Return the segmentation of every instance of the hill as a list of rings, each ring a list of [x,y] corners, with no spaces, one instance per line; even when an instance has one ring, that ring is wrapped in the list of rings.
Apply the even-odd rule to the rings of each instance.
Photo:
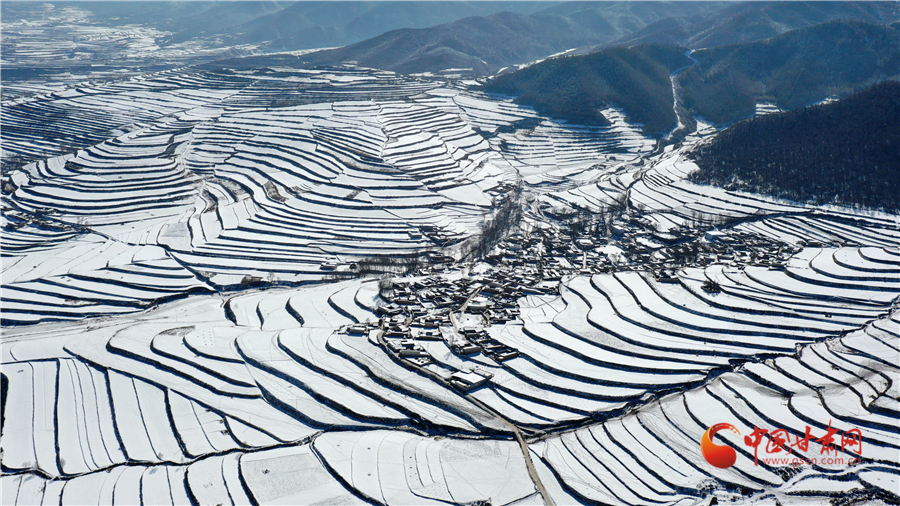
[[[360,66],[396,71],[402,73],[433,72],[451,68],[465,68],[482,75],[490,74],[508,65],[529,61],[570,48],[602,40],[591,30],[586,30],[567,18],[556,16],[528,16],[505,12],[491,16],[466,18],[453,23],[417,30],[407,29],[391,31],[380,36],[346,47],[317,53],[309,57],[315,64],[336,64],[346,61],[357,61]]]
[[[719,2],[574,2],[552,7],[531,15],[507,12],[486,16],[475,16],[425,29],[409,29],[395,30],[349,46],[316,53],[307,57],[312,64],[332,65],[354,60],[362,66],[407,73],[435,72],[451,68],[471,69],[474,74],[489,75],[509,66],[526,63],[574,48],[606,43],[658,20],[673,15],[687,15],[720,9],[726,4]]]
[[[87,23],[97,26],[141,25],[172,33],[157,41],[162,47],[195,39],[216,39],[220,45],[259,44],[264,51],[277,51],[344,46],[399,28],[422,28],[448,23],[471,16],[485,16],[505,11],[530,14],[557,3],[548,1],[521,2],[511,1],[311,1],[207,1],[88,1],[52,2],[56,9],[73,8],[90,13]],[[8,1],[0,3],[0,14],[5,21],[13,21],[27,17],[45,5],[37,2]]]
[[[746,2],[734,4],[707,14],[671,17],[653,23],[615,42],[614,45],[659,44],[679,45],[694,49],[716,47],[726,45],[751,42],[773,37],[788,31],[837,20],[848,20],[879,24],[888,24],[900,20],[900,3],[896,2]]]
[[[399,2],[347,1],[338,2],[304,1],[295,3],[284,10],[254,19],[235,27],[234,32],[239,33],[242,41],[255,43],[264,42],[266,50],[277,51],[342,46],[355,43],[394,30],[405,28],[424,28],[453,22],[468,17],[490,15],[506,11],[528,15],[545,7],[553,2],[467,1],[407,1]]]
[[[556,4],[537,12],[537,14],[561,16],[580,19],[596,19],[598,27],[604,25],[605,35],[614,40],[627,36],[663,20],[675,18],[706,18],[734,4],[727,1],[677,1],[673,2],[643,1],[638,2],[630,1],[619,2],[599,1],[574,1]]]
[[[756,118],[738,123],[720,134],[710,143],[695,150],[692,155],[701,168],[690,177],[695,182],[767,194],[799,201],[813,201],[817,203],[855,204],[892,211],[900,210],[900,81],[885,81],[840,101]]]
[[[691,60],[684,55],[684,49],[670,46],[640,46],[629,48],[612,48],[588,55],[554,58],[512,73],[496,77],[484,88],[489,92],[516,96],[516,103],[532,106],[541,113],[582,123],[606,123],[599,110],[612,106],[622,108],[630,121],[643,124],[645,133],[658,136],[674,128],[677,121],[673,108],[670,75],[674,70],[691,64]]]
[[[785,111],[806,106],[830,98],[845,97],[874,83],[897,77],[900,66],[900,31],[897,24],[888,26],[846,21],[835,21],[788,32],[766,40],[693,52],[688,59],[684,47],[664,46],[611,47],[586,55],[554,58],[496,78],[486,86],[487,91],[515,96],[518,103],[532,106],[548,115],[586,123],[605,121],[597,113],[597,109],[611,105],[623,108],[630,120],[644,124],[645,134],[658,137],[674,128],[676,123],[670,74],[683,68],[678,74],[679,105],[689,114],[720,125],[727,125],[754,115],[757,103],[773,103]]]
[[[788,32],[766,40],[693,52],[693,57],[699,62],[679,76],[684,107],[694,115],[717,124],[728,124],[753,115],[757,103],[770,102],[785,110],[806,106],[831,97],[843,97],[879,81],[897,77],[900,69],[900,31],[897,24],[888,26],[846,21],[836,21]]]

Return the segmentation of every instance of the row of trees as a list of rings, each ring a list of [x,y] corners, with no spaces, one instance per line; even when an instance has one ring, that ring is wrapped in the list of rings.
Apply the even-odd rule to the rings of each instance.
[[[628,210],[629,202],[629,195],[626,191],[618,194],[612,202],[604,207],[597,209],[578,208],[572,216],[563,220],[569,236],[573,241],[579,237],[586,235],[595,236],[601,234],[607,238],[611,236],[610,224]]]
[[[520,178],[513,188],[498,202],[494,202],[495,214],[483,222],[480,233],[463,253],[463,257],[479,258],[487,255],[505,236],[510,230],[517,226],[522,216],[522,209],[521,200],[523,184]]]
[[[521,199],[524,185],[520,179],[500,200],[494,203],[495,213],[483,222],[479,234],[470,240],[461,253],[464,258],[479,258],[486,255],[512,230],[517,227],[522,217],[522,208]],[[328,274],[327,279],[337,281],[359,277],[374,276],[381,277],[386,290],[390,288],[390,279],[394,276],[401,276],[411,273],[428,264],[435,257],[445,258],[441,252],[427,251],[418,255],[406,256],[375,255],[358,260],[346,270],[336,270]]]
[[[428,260],[427,253],[415,256],[404,256],[376,255],[358,260],[346,270],[336,270],[329,273],[325,278],[331,281],[338,281],[360,277],[366,277],[370,276],[381,277],[401,276],[415,271],[426,264]]]

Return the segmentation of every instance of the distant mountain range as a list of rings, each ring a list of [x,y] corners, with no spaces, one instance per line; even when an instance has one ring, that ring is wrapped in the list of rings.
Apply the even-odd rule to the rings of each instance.
[[[331,65],[353,60],[360,65],[407,73],[436,72],[449,68],[470,68],[475,74],[490,75],[505,67],[529,62],[568,50],[583,54],[607,47],[659,43],[695,49],[761,40],[792,30],[835,20],[851,20],[877,24],[886,24],[900,20],[900,2],[566,2],[530,14],[505,12],[487,16],[476,16],[429,28],[395,30],[339,49],[317,53],[308,60],[314,64]]]
[[[460,19],[475,16],[487,16],[502,12],[531,14],[553,4],[553,2],[477,1],[342,1],[338,2],[302,1],[293,4],[279,12],[260,17],[234,27],[234,35],[244,42],[263,43],[267,51],[278,51],[342,46],[375,37],[389,31],[404,28],[424,28],[451,23]]]
[[[53,3],[58,8],[71,7],[90,12],[90,23],[111,26],[134,24],[150,26],[173,34],[157,42],[161,47],[198,38],[227,46],[253,43],[265,52],[338,47],[311,55],[305,60],[312,65],[334,65],[346,62],[405,73],[439,72],[446,69],[469,69],[473,75],[491,75],[505,68],[509,71],[558,53],[585,54],[605,47],[660,43],[696,49],[756,41],[799,28],[836,20],[854,20],[878,25],[900,21],[900,2],[659,2],[445,1],[200,1],[184,2],[162,1],[74,1]],[[24,12],[40,7],[39,3],[10,1],[0,4],[4,21],[14,21]]]
[[[839,101],[777,114],[771,114],[738,123],[716,136],[709,144],[702,145],[692,153],[701,169],[690,177],[693,181],[772,195],[798,201],[812,201],[818,204],[833,203],[844,205],[856,204],[896,212],[900,207],[900,81],[886,81]]]
[[[722,2],[568,2],[528,15],[518,13],[504,12],[488,16],[473,16],[450,23],[423,29],[406,29],[391,31],[370,39],[338,49],[316,53],[305,58],[311,64],[332,65],[353,61],[362,66],[390,70],[405,73],[438,72],[445,69],[470,69],[474,74],[489,75],[509,66],[526,63],[571,49],[611,42],[648,24],[668,17],[706,14],[723,8],[727,4]]]

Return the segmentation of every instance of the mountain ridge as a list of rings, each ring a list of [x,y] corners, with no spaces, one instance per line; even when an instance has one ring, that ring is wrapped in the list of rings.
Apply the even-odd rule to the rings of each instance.
[[[449,23],[473,16],[487,16],[506,11],[529,14],[552,2],[470,1],[422,1],[386,2],[349,1],[340,3],[340,10],[335,10],[332,2],[298,2],[279,12],[255,19],[236,27],[236,30],[244,32],[241,39],[247,42],[262,43],[268,51],[309,49],[350,45],[397,29],[421,29]]]
[[[706,12],[721,8],[726,4],[719,2],[687,2],[683,4],[664,2],[640,2],[636,5],[620,2],[573,2],[550,8],[530,15],[503,12],[487,16],[475,16],[428,28],[395,30],[349,46],[315,53],[305,58],[313,65],[334,65],[353,60],[362,66],[407,73],[437,72],[449,68],[465,68],[477,75],[490,75],[505,67],[531,62],[566,50],[609,42],[629,31],[661,18],[668,13]],[[562,15],[554,13],[561,8]]]
[[[888,24],[900,20],[900,2],[819,2],[745,2],[730,6],[705,16],[699,15],[688,17],[672,17],[653,23],[613,43],[613,45],[653,44],[658,43],[684,46],[693,49],[708,48],[766,39],[788,31],[832,21],[860,21],[875,24]]]
[[[597,72],[589,62],[654,47],[671,49],[643,53],[643,58],[653,59],[668,54],[684,54],[689,48],[663,45],[606,48],[594,53],[549,59],[509,74],[498,76],[485,86],[484,90],[513,96],[517,102],[563,119],[593,122],[585,110],[611,106],[622,107],[630,120],[643,124],[645,134],[660,138],[676,126],[677,119],[673,109],[674,98],[670,75],[662,72],[663,68],[671,72],[684,68],[674,79],[679,90],[679,106],[689,122],[694,117],[723,126],[753,116],[758,103],[773,103],[782,110],[802,107],[831,98],[840,98],[880,81],[896,78],[900,64],[900,25],[883,26],[849,21],[833,21],[828,23],[791,31],[765,40],[691,52],[695,65],[686,57],[680,58],[678,65],[670,65],[659,59],[660,68],[639,78],[632,74],[619,85],[609,84],[610,76]],[[570,92],[574,85],[578,92]]]
[[[900,25],[885,26],[851,21],[833,21],[780,34],[770,39],[694,52],[692,56],[699,62],[677,78],[683,90],[684,107],[694,115],[717,124],[729,124],[753,115],[757,103],[769,102],[784,110],[810,105],[826,99],[844,97],[876,82],[897,77],[900,70]]]

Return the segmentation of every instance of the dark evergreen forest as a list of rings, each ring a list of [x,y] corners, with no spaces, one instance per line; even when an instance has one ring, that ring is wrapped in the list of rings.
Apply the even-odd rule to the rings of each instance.
[[[690,177],[694,182],[766,194],[797,201],[856,205],[893,211],[900,209],[900,81],[885,81],[840,101],[742,121],[717,136],[711,143],[698,147],[692,154],[701,169]]]

